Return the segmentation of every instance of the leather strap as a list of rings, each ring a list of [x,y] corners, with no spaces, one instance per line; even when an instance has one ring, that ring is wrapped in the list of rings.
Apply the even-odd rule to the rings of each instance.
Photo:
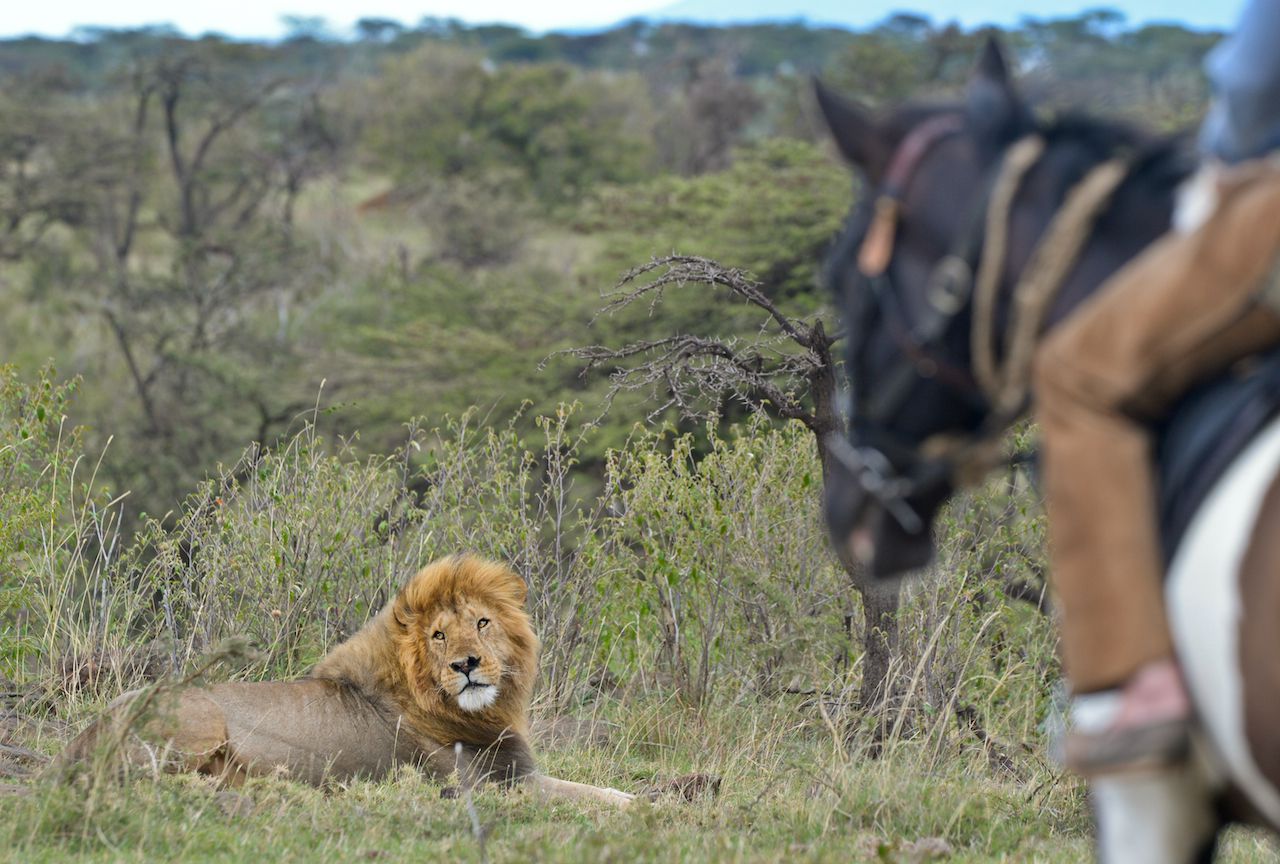
[[[901,199],[921,160],[940,141],[963,130],[964,122],[962,116],[955,113],[944,113],[932,117],[916,126],[906,135],[893,154],[880,193],[875,202],[873,219],[859,250],[858,267],[867,277],[877,277],[883,273],[892,257]]]

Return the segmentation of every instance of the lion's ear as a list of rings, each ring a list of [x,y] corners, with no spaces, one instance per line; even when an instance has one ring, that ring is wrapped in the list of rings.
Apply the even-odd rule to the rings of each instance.
[[[403,629],[408,630],[416,620],[416,616],[410,607],[406,597],[401,593],[396,599],[392,607],[392,614],[397,624]]]

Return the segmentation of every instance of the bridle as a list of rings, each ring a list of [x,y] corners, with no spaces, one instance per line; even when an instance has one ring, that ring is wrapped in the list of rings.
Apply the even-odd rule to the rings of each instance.
[[[941,484],[968,485],[1010,459],[1003,454],[1004,432],[1027,410],[1031,357],[1051,305],[1079,257],[1097,219],[1129,172],[1128,158],[1114,158],[1094,167],[1070,192],[1052,218],[1012,291],[1010,324],[1001,358],[997,356],[994,338],[999,289],[1004,275],[1010,212],[1026,176],[1044,155],[1045,140],[1034,132],[1017,140],[1002,153],[996,168],[984,182],[971,213],[951,250],[932,267],[925,285],[926,308],[913,320],[903,308],[890,272],[902,200],[921,162],[937,145],[964,131],[964,117],[957,112],[934,115],[909,131],[896,150],[874,205],[872,219],[859,248],[852,290],[863,292],[887,325],[898,349],[896,362],[877,380],[875,395],[854,404],[849,427],[856,444],[837,435],[828,441],[829,450],[865,491],[909,533],[920,533],[924,525],[907,500],[915,493]],[[906,442],[890,431],[890,425],[921,381],[932,378],[984,417],[978,429],[968,434],[934,436],[920,443]],[[943,345],[965,310],[971,306],[972,374],[945,361]]]

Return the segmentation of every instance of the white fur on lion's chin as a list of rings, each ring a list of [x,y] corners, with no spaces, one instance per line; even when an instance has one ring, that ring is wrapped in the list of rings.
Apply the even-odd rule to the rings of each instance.
[[[465,711],[473,712],[482,710],[493,704],[496,700],[498,693],[497,687],[491,685],[469,686],[457,695],[457,701],[460,708]]]

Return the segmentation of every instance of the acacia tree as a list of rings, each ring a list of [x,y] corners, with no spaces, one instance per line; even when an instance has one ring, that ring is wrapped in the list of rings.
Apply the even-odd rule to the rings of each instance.
[[[593,345],[572,349],[568,352],[586,363],[582,374],[604,369],[610,377],[609,399],[626,390],[647,393],[656,404],[652,417],[674,408],[685,418],[700,419],[721,414],[727,401],[783,419],[799,421],[814,435],[825,487],[834,465],[831,439],[842,434],[843,424],[836,403],[838,372],[831,350],[839,334],[829,334],[821,316],[801,318],[786,314],[750,274],[703,257],[674,255],[652,260],[625,273],[599,315],[610,315],[638,303],[649,303],[651,311],[659,305],[668,289],[698,286],[725,294],[758,310],[761,323],[752,338],[728,338],[684,333],[634,341],[620,346]],[[862,603],[865,653],[858,705],[865,712],[880,713],[895,692],[892,660],[898,648],[898,584],[876,581],[848,558],[840,561]]]
[[[317,282],[317,259],[292,228],[294,203],[302,190],[332,159],[337,142],[315,94],[254,67],[260,46],[165,42],[138,53],[105,83],[102,98],[89,107],[45,93],[47,107],[30,95],[31,112],[10,112],[16,124],[0,134],[0,150],[12,156],[0,171],[0,253],[29,260],[30,293],[60,297],[76,314],[58,323],[78,346],[78,364],[93,364],[95,377],[116,378],[126,396],[88,408],[95,426],[118,434],[116,468],[146,506],[167,507],[206,469],[240,449],[248,427],[263,444],[313,400],[314,390],[290,394],[281,380],[294,358],[287,319],[298,294]]]
[[[83,127],[84,105],[68,97],[62,82],[10,76],[0,94],[0,261],[21,261],[39,247],[55,227],[82,224],[87,216],[85,194],[114,170],[114,154],[108,149],[85,146],[84,137],[71,132]]]
[[[669,104],[661,117],[656,141],[662,162],[680,174],[695,175],[724,169],[730,165],[735,147],[740,144],[744,130],[763,108],[763,102],[749,82],[736,75],[732,63],[723,57],[687,61],[685,80],[669,95]]]

